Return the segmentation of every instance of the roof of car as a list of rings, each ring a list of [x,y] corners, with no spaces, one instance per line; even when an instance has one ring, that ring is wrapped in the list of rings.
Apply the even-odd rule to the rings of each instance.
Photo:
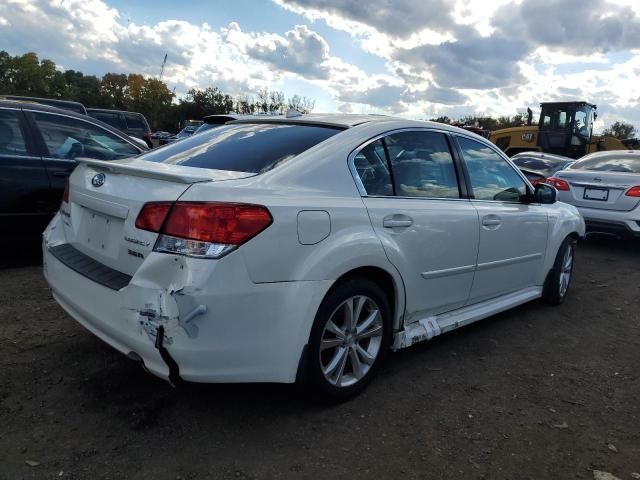
[[[138,112],[134,112],[122,110],[112,109],[96,108],[90,107],[92,108],[87,108],[87,112],[100,112],[119,113],[132,114],[137,115],[144,116],[142,113]]]
[[[274,123],[297,124],[305,124],[341,128],[345,129],[365,124],[397,124],[398,128],[423,127],[429,127],[454,132],[459,132],[470,133],[462,129],[442,123],[419,120],[410,120],[398,117],[384,115],[370,114],[335,114],[316,113],[312,114],[302,114],[297,116],[289,117],[284,115],[280,116],[252,116],[234,121],[233,123]]]
[[[62,108],[68,110],[78,112],[80,109],[82,112],[86,111],[85,106],[80,102],[56,98],[47,98],[23,96],[7,94],[0,94],[0,100],[14,101],[19,102],[36,103],[42,105],[48,105],[42,102],[50,102],[58,105]]]
[[[535,151],[530,151],[526,152],[521,152],[511,157],[512,159],[525,158],[523,157],[535,158],[543,160],[564,161],[572,162],[576,160],[565,156],[546,153]]]
[[[0,107],[11,108],[27,108],[30,110],[64,114],[71,116],[76,116],[82,118],[86,117],[86,116],[71,110],[66,109],[43,104],[34,101],[24,100],[9,100],[4,98],[0,98]]]
[[[131,143],[133,143],[128,137],[127,135],[107,124],[91,116],[80,114],[70,110],[50,106],[34,102],[20,101],[6,100],[0,99],[0,108],[6,108],[23,109],[31,111],[40,112],[53,113],[70,117],[74,117],[85,121],[89,121],[96,124]]]
[[[579,158],[576,162],[587,159],[596,158],[608,157],[612,158],[619,157],[636,157],[640,156],[640,150],[610,150],[606,151],[601,151],[593,152],[584,156]]]

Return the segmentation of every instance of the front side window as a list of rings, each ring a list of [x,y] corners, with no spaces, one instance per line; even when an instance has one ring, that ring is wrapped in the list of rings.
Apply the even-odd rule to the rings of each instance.
[[[393,195],[393,188],[384,147],[382,139],[371,143],[358,152],[354,159],[354,166],[361,181],[368,195],[379,196],[379,195],[388,196]]]
[[[137,148],[110,132],[98,126],[80,119],[55,114],[36,112],[32,112],[33,117],[41,133],[51,158],[72,159],[79,157],[85,157],[103,160],[112,160],[129,157],[140,153]]]
[[[520,202],[527,192],[527,187],[525,182],[507,162],[490,147],[474,140],[463,137],[458,137],[458,141],[466,165],[473,190],[474,198],[480,200],[492,200],[499,201]]]
[[[27,151],[26,144],[20,124],[19,111],[15,110],[0,110],[0,154],[11,155],[26,155]]]
[[[420,131],[399,132],[385,137],[386,144],[393,175],[396,196],[443,198],[461,198],[454,163],[445,134],[436,132]]]

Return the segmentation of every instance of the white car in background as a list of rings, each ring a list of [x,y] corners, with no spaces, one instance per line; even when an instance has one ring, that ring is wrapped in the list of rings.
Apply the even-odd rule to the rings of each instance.
[[[564,170],[555,173],[553,177],[545,181],[557,188],[560,200],[576,206],[583,216],[589,231],[635,237],[640,239],[640,151],[609,151],[597,152],[584,156]]]
[[[151,372],[172,382],[306,382],[325,396],[344,399],[357,393],[368,383],[388,351],[406,347],[537,298],[560,304],[570,285],[576,240],[584,234],[584,222],[574,207],[556,201],[556,190],[548,185],[531,186],[514,165],[492,143],[467,131],[439,124],[376,116],[306,115],[293,118],[243,120],[232,122],[131,160],[112,162],[82,160],[72,175],[61,209],[44,234],[44,272],[56,300],[73,318],[113,347],[141,362]]]

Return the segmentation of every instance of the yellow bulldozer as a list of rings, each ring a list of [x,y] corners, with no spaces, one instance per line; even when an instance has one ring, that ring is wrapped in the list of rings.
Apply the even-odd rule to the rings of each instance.
[[[488,138],[509,156],[526,151],[537,151],[565,156],[577,159],[589,153],[606,150],[626,150],[638,148],[638,140],[628,140],[622,141],[615,137],[608,135],[597,136],[592,133],[594,121],[597,117],[596,106],[584,101],[576,102],[551,102],[541,103],[541,112],[538,125],[532,125],[532,112],[528,108],[528,120],[526,126],[508,128],[492,131]]]

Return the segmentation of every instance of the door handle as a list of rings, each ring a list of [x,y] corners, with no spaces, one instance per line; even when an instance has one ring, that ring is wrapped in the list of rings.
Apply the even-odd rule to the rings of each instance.
[[[409,227],[413,224],[413,220],[409,217],[405,215],[391,215],[383,219],[383,228],[403,228]]]
[[[501,219],[497,216],[493,215],[489,215],[482,218],[482,225],[485,226],[492,227],[496,227],[501,225]]]

